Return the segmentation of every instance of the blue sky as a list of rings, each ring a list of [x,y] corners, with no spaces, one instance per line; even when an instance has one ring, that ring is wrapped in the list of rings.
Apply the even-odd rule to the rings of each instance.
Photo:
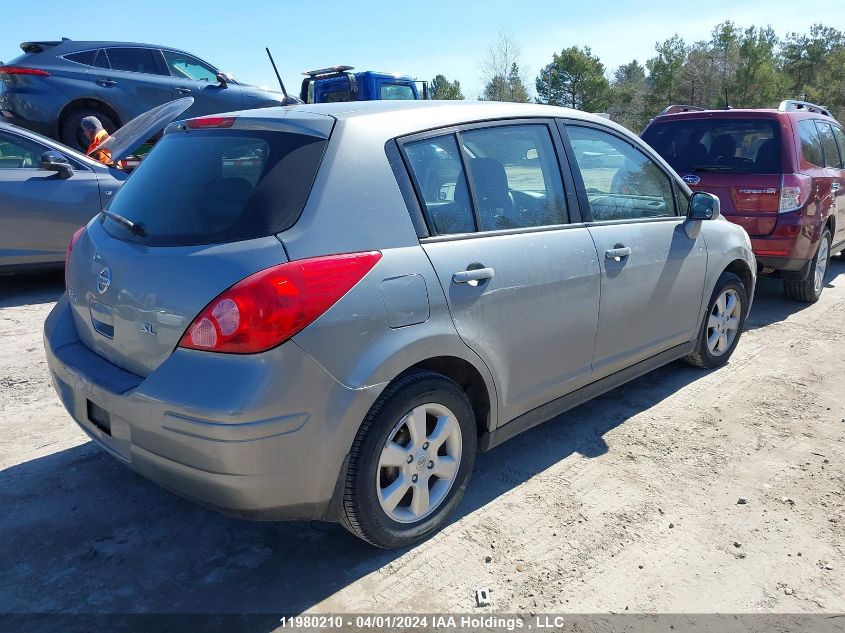
[[[110,2],[79,0],[69,3],[3,2],[0,61],[18,56],[21,41],[69,37],[76,40],[106,39],[164,44],[190,51],[251,84],[275,86],[276,81],[263,49],[269,45],[288,88],[297,86],[303,70],[338,64],[353,64],[356,68],[400,72],[427,80],[439,73],[460,80],[466,97],[475,98],[481,89],[479,63],[498,31],[506,28],[522,48],[522,65],[532,80],[554,52],[572,45],[589,45],[610,70],[635,57],[642,62],[653,54],[654,43],[677,33],[689,41],[707,38],[713,26],[727,18],[742,26],[771,24],[781,36],[790,31],[805,31],[816,21],[845,30],[841,0],[784,1],[700,0],[685,3],[665,2],[530,0],[526,2],[444,0],[342,3],[337,0],[180,3],[155,0]]]

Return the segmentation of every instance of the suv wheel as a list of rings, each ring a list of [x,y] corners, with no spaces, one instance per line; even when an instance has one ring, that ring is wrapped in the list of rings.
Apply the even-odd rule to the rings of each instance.
[[[88,108],[90,109],[79,109],[71,111],[65,118],[62,124],[60,132],[60,139],[65,145],[78,150],[84,153],[87,149],[89,144],[81,130],[80,125],[82,119],[87,116],[96,116],[100,121],[106,131],[110,134],[114,133],[118,127],[111,117],[101,111]]]
[[[784,292],[789,300],[811,303],[818,301],[823,290],[825,279],[829,264],[830,255],[831,235],[829,229],[825,228],[822,234],[816,254],[810,264],[810,271],[806,279],[801,281],[791,280],[784,280]]]
[[[748,304],[745,286],[738,276],[729,272],[724,272],[718,280],[711,297],[695,350],[684,359],[689,363],[700,368],[714,368],[726,364],[736,347],[743,329]]]
[[[477,442],[474,415],[467,397],[459,385],[442,375],[425,370],[403,376],[385,390],[368,413],[353,443],[346,478],[341,523],[355,535],[378,547],[389,548],[404,546],[422,540],[442,527],[462,497],[474,462]]]

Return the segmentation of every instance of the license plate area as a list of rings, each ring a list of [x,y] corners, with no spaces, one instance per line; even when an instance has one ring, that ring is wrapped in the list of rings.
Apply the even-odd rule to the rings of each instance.
[[[109,414],[106,410],[87,399],[87,416],[89,421],[100,430],[110,436],[111,436],[111,422]]]

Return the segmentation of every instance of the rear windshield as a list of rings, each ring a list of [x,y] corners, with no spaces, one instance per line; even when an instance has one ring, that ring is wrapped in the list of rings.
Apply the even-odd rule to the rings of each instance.
[[[643,133],[643,139],[650,145],[680,174],[691,173],[718,172],[751,173],[757,174],[776,173],[781,172],[780,133],[777,121],[764,119],[688,119],[682,120],[659,122],[652,125]]]
[[[191,245],[230,242],[272,235],[290,228],[301,214],[315,177],[326,145],[325,139],[300,134],[262,131],[209,130],[172,133],[165,135],[119,191],[108,209],[139,226],[140,230],[133,233],[112,218],[104,217],[102,221],[107,231],[118,238],[150,245]]]

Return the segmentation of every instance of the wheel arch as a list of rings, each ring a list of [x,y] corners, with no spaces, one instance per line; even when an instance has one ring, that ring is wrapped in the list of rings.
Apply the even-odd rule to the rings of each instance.
[[[58,118],[58,132],[60,133],[65,121],[71,112],[80,109],[91,109],[101,111],[112,119],[119,128],[123,123],[123,119],[111,105],[101,99],[94,97],[84,97],[75,99],[64,106],[61,111]]]
[[[754,285],[754,276],[747,262],[742,259],[734,259],[724,268],[723,272],[730,272],[738,276],[742,280],[746,290],[749,294],[753,293]]]
[[[495,393],[491,394],[486,381],[479,370],[471,363],[465,359],[454,356],[438,356],[422,360],[409,367],[398,375],[396,380],[416,370],[427,370],[443,375],[457,383],[467,395],[475,416],[476,427],[478,437],[492,429],[494,422],[494,410],[492,404],[495,400]]]

